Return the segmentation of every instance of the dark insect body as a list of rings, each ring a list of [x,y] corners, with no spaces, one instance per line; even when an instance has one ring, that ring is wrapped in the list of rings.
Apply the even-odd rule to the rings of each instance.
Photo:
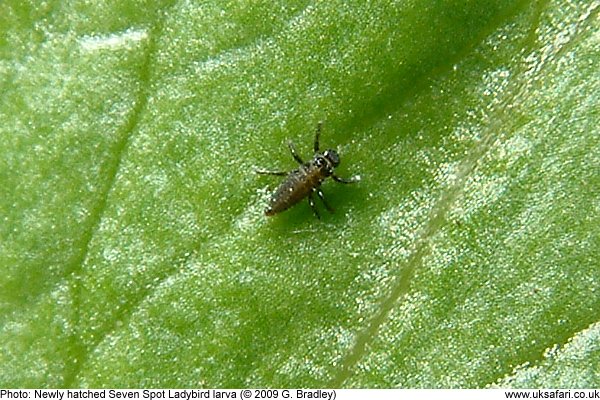
[[[273,194],[265,211],[265,215],[270,216],[283,212],[307,197],[309,204],[318,219],[320,216],[316,208],[313,195],[316,194],[321,200],[328,211],[332,213],[334,212],[333,208],[329,206],[325,199],[322,191],[320,185],[326,178],[330,177],[337,182],[342,183],[353,183],[359,181],[360,177],[355,177],[351,179],[343,179],[334,174],[334,170],[340,163],[340,159],[338,154],[335,150],[329,149],[320,153],[319,145],[319,141],[321,129],[321,123],[319,123],[316,130],[314,144],[314,156],[312,160],[308,162],[304,162],[297,153],[292,142],[287,143],[294,159],[300,164],[299,168],[288,172],[270,171],[258,170],[257,173],[264,174],[282,176],[287,177]]]

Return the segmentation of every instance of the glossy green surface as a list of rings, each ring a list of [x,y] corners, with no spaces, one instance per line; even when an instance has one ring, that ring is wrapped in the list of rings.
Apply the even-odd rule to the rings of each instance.
[[[477,387],[600,387],[600,262],[599,1],[537,1],[307,2],[255,1],[148,2],[118,0],[99,2],[1,2],[0,12],[0,387]],[[295,165],[284,143],[292,139],[304,157],[309,157],[315,125],[323,120],[322,146],[340,150],[339,176],[361,175],[361,183],[351,186],[327,182],[322,189],[336,212],[316,221],[306,202],[272,219],[262,216],[267,197],[279,179],[254,175],[254,168],[291,169]]]

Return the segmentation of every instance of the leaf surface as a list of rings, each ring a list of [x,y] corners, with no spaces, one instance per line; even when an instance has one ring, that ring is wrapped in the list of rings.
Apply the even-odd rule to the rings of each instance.
[[[0,387],[473,387],[600,387],[598,340],[600,300],[600,178],[598,1],[376,2],[146,2],[5,2],[0,5],[0,222]],[[296,167],[284,144],[291,139],[308,160],[317,121],[323,121],[322,146],[340,150],[339,176],[362,176],[355,185],[323,184],[324,195],[337,212],[328,215],[317,200],[323,220],[316,220],[306,202],[270,219],[262,215],[267,198],[280,180],[254,174],[256,168],[287,170]]]

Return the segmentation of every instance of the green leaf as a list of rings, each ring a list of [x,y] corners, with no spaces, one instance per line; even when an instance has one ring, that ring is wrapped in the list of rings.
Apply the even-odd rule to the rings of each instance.
[[[469,387],[599,387],[600,253],[599,17],[600,1],[556,1],[294,2],[255,1],[145,2],[119,0],[103,2],[3,2],[0,6],[0,338],[0,387]],[[295,164],[284,143],[293,139],[303,158],[309,158],[316,123],[323,120],[322,145],[341,152],[340,177],[362,176],[354,186],[326,182],[322,189],[336,213],[328,214],[317,200],[322,219],[317,221],[306,202],[272,218],[262,215],[268,196],[280,180],[255,174],[254,169],[293,169]]]

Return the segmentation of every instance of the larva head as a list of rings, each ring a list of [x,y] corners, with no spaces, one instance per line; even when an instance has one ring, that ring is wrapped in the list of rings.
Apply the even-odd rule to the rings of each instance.
[[[323,154],[323,157],[329,161],[333,168],[337,167],[340,163],[340,159],[338,154],[335,150],[329,149],[330,150],[326,150]]]
[[[314,164],[318,169],[321,172],[322,176],[327,177],[333,174],[334,168],[338,166],[340,162],[339,154],[334,150],[329,149],[322,153],[316,155],[314,159]]]

